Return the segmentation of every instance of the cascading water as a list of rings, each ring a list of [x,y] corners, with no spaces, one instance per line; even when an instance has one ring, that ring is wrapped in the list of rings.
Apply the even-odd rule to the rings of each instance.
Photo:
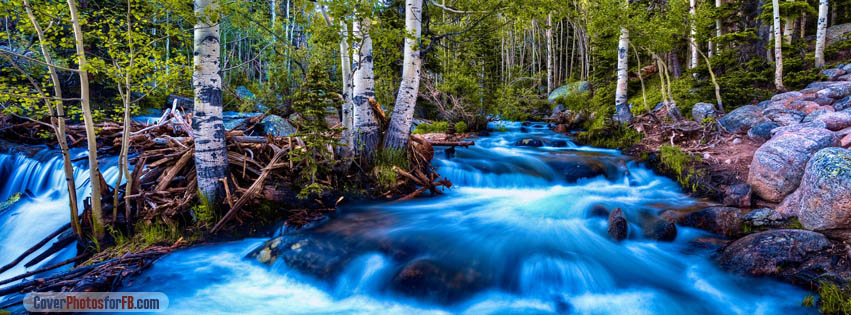
[[[7,200],[14,195],[20,193],[20,199],[10,207],[0,212],[0,266],[6,265],[47,236],[70,221],[68,194],[63,166],[63,161],[59,151],[45,148],[30,156],[22,152],[0,153],[0,176],[3,180],[0,184],[0,200]],[[87,151],[80,149],[71,149],[71,159],[80,161],[74,163],[74,178],[77,189],[77,198],[82,212],[82,201],[91,195]],[[5,279],[60,261],[74,257],[76,253],[76,246],[72,244],[44,261],[29,268],[25,268],[24,264],[27,260],[0,274],[0,279]],[[118,159],[114,157],[107,157],[99,160],[99,165],[105,180],[112,186],[118,177]],[[51,243],[27,257],[31,259],[47,249]]]
[[[762,314],[807,312],[799,304],[807,292],[776,281],[740,277],[720,271],[710,260],[711,251],[690,245],[690,241],[708,233],[681,227],[674,242],[661,242],[645,238],[642,224],[662,210],[688,208],[698,203],[681,193],[676,184],[625,158],[616,151],[574,146],[567,138],[553,133],[541,125],[524,127],[508,122],[503,132],[477,139],[474,147],[459,149],[450,157],[443,151],[436,152],[434,166],[457,186],[440,196],[401,202],[375,202],[344,206],[335,217],[307,229],[285,232],[272,240],[254,239],[190,248],[165,256],[123,289],[127,291],[154,291],[167,293],[171,302],[167,312],[176,313],[486,313],[552,313],[633,314],[733,313]],[[594,214],[595,205],[622,209],[630,223],[629,239],[618,243],[608,238],[606,218]],[[516,140],[533,136],[546,140],[543,147],[516,147]],[[61,180],[50,188],[61,195]],[[44,198],[50,204],[61,198]],[[55,217],[64,218],[59,210]]]

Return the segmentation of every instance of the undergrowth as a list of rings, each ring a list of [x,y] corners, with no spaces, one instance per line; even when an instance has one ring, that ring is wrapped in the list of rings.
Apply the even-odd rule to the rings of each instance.
[[[660,147],[660,161],[664,167],[675,174],[677,182],[682,186],[693,192],[698,192],[698,186],[697,179],[705,175],[704,171],[695,169],[693,164],[703,162],[701,157],[692,155],[680,149],[679,147],[670,145],[664,145]]]

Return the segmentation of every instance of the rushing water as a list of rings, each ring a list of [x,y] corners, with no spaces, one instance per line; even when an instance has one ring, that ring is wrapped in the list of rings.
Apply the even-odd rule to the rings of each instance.
[[[574,146],[566,137],[552,133],[541,125],[522,128],[518,123],[506,123],[503,132],[477,139],[474,147],[458,149],[452,157],[439,149],[433,162],[439,173],[456,184],[442,196],[419,198],[405,202],[378,202],[345,205],[333,218],[304,230],[282,232],[275,240],[253,239],[191,248],[166,255],[124,289],[128,291],[160,291],[170,297],[169,313],[502,313],[682,314],[691,313],[788,314],[809,311],[798,306],[807,292],[775,281],[734,276],[718,269],[711,260],[711,251],[690,245],[691,240],[709,234],[680,226],[674,242],[659,242],[645,238],[642,227],[662,210],[694,208],[697,202],[682,194],[676,184],[623,157],[616,151]],[[21,154],[0,154],[0,201],[22,191],[22,200],[0,215],[0,264],[4,264],[68,221],[67,200],[61,161],[57,151],[44,150],[31,157]],[[606,219],[591,212],[595,205],[622,209],[630,223],[629,239],[616,243],[608,236]],[[80,200],[89,194],[87,162],[75,162],[75,176]],[[546,139],[545,145],[565,141],[564,146],[516,147],[513,142],[528,137]],[[105,178],[112,183],[117,175],[114,158],[101,161]],[[265,264],[258,261],[258,253],[274,244],[278,250]],[[41,264],[73,257],[72,246]],[[25,272],[21,265],[0,275],[4,279]],[[85,157],[85,151],[73,151],[74,158]]]
[[[0,201],[5,201],[20,192],[20,200],[0,213],[0,266],[6,265],[47,236],[70,221],[68,193],[61,154],[58,150],[44,148],[31,155],[21,152],[0,153]],[[74,177],[77,190],[77,198],[81,213],[83,200],[91,195],[87,151],[80,149],[71,149],[71,159],[80,161],[74,163]],[[0,274],[0,279],[5,279],[60,261],[74,257],[76,253],[76,246],[72,245],[27,270],[23,264],[46,250],[53,243],[49,243],[13,268]],[[118,176],[117,157],[107,157],[99,161],[101,171],[108,184],[113,185]]]
[[[162,291],[170,297],[169,311],[177,313],[492,313],[534,313],[652,314],[716,313],[763,314],[807,312],[799,305],[806,293],[792,286],[772,281],[735,276],[719,270],[710,259],[711,251],[696,248],[688,242],[707,233],[680,226],[674,242],[657,242],[644,237],[639,223],[665,209],[689,208],[697,202],[682,194],[676,184],[624,158],[615,151],[573,146],[529,148],[513,146],[514,141],[527,136],[569,140],[537,125],[521,132],[519,124],[506,124],[507,131],[476,140],[477,146],[458,150],[450,159],[440,150],[433,164],[457,185],[441,196],[402,202],[370,203],[344,206],[336,217],[305,230],[286,232],[273,241],[281,250],[269,265],[256,261],[258,250],[271,243],[262,238],[193,248],[166,255],[125,290],[130,291]],[[591,215],[592,206],[621,207],[630,222],[630,238],[620,243],[608,238],[606,218]],[[571,173],[581,171],[577,165],[592,165],[602,175],[575,181]]]

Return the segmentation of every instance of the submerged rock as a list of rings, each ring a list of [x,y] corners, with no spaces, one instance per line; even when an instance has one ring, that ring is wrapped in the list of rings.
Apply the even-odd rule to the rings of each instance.
[[[491,281],[485,277],[482,273],[471,267],[458,268],[438,261],[427,259],[418,259],[407,264],[394,275],[391,281],[391,288],[400,293],[420,299],[445,303],[457,302],[466,298],[478,291],[491,285]]]
[[[620,241],[627,238],[628,234],[628,223],[622,212],[621,208],[617,208],[611,212],[608,217],[608,231],[609,235],[617,241]]]
[[[746,105],[748,106],[743,106],[736,109],[719,119],[719,123],[723,126],[726,131],[733,133],[744,132],[760,122],[762,110],[758,107],[753,105]]]
[[[519,140],[514,144],[517,146],[538,147],[540,147],[544,145],[540,139],[532,138],[525,138],[520,140]]]
[[[679,224],[703,230],[728,237],[732,237],[741,234],[741,219],[743,215],[743,211],[739,208],[727,207],[712,207],[693,212],[686,215],[679,220]]]
[[[799,188],[780,205],[786,215],[797,215],[801,223],[805,228],[813,230],[821,230],[845,228],[851,227],[851,150],[839,148],[826,148],[816,153],[808,163]]]
[[[833,133],[825,129],[805,128],[800,130],[781,133],[760,147],[755,153],[751,164],[747,182],[752,186],[753,193],[767,201],[780,202],[787,195],[793,192],[798,186],[808,160],[817,151],[834,144],[835,138]]]
[[[661,220],[657,219],[646,224],[643,228],[645,238],[658,241],[663,241],[668,242],[672,241],[676,239],[677,233],[676,225],[673,223],[665,220]]]

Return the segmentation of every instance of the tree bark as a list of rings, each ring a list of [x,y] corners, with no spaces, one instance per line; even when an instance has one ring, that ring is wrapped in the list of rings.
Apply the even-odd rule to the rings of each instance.
[[[794,31],[794,20],[792,19],[787,19],[784,24],[783,37],[785,43],[787,44],[791,44]],[[795,0],[786,0],[787,2],[791,2]],[[779,2],[778,4],[778,10],[779,8]]]
[[[553,55],[554,53],[552,29],[552,15],[550,12],[547,16],[546,27],[545,31],[547,55],[547,91],[548,95],[552,92],[553,88],[553,78],[554,66]]]
[[[777,90],[785,90],[783,83],[782,41],[783,37],[781,33],[781,22],[779,6],[779,0],[773,0],[773,23],[775,47],[775,86]]]
[[[97,158],[97,143],[92,112],[90,106],[88,74],[86,69],[87,63],[81,26],[75,0],[67,0],[69,8],[75,39],[75,43],[78,61],[80,84],[81,104],[86,131],[88,154],[90,173],[90,181],[92,189],[91,199],[93,232],[96,238],[101,239],[104,234],[104,229],[102,221],[101,192],[102,194],[101,179]]]
[[[360,41],[355,44],[355,49],[358,53],[353,79],[354,84],[352,93],[353,111],[353,152],[356,158],[367,165],[372,164],[380,139],[380,128],[371,108],[368,100],[375,97],[374,85],[373,50],[368,28],[371,22],[367,17],[362,20],[355,20],[353,24],[353,33]]]
[[[825,41],[827,25],[827,17],[829,10],[828,6],[829,6],[828,0],[819,0],[819,12],[815,50],[815,65],[817,68],[821,68],[825,66],[824,53]]]
[[[716,26],[716,38],[722,36],[722,34],[723,36],[721,19],[720,18],[716,18],[715,22]],[[709,57],[713,57],[718,49],[717,45],[714,41],[710,41],[709,44]],[[722,0],[715,0],[715,7],[719,9],[722,5]]]
[[[202,197],[202,202],[212,206],[217,206],[224,196],[224,182],[220,179],[227,178],[228,170],[228,160],[225,134],[222,118],[222,83],[220,65],[220,37],[217,12],[218,8],[218,0],[195,0],[194,8],[197,18],[194,33],[194,61],[193,84],[195,97],[192,125],[195,147],[195,159],[198,189]]]
[[[699,58],[698,56],[696,38],[696,26],[695,22],[696,14],[696,0],[690,0],[690,8],[689,12],[692,19],[690,27],[689,44],[690,44],[691,52],[689,67],[691,69],[697,67]]]
[[[633,117],[627,103],[628,99],[627,93],[628,77],[628,53],[629,37],[627,28],[621,27],[618,48],[617,79],[617,84],[615,98],[615,120],[622,123],[629,123]]]
[[[423,61],[418,48],[421,34],[422,0],[406,0],[406,28],[407,36],[405,40],[403,68],[402,79],[389,125],[384,140],[384,149],[402,150],[406,148],[409,139],[418,92],[421,66]]]
[[[76,185],[74,178],[74,172],[67,141],[66,132],[64,105],[62,101],[63,95],[61,88],[61,82],[57,72],[47,48],[43,30],[33,14],[32,9],[28,0],[23,0],[25,10],[35,30],[38,37],[40,49],[45,59],[45,63],[49,65],[48,68],[54,91],[54,109],[50,112],[54,112],[56,116],[52,119],[56,137],[63,159],[63,168],[69,197],[70,217],[72,230],[78,238],[82,238],[82,233],[78,216],[78,211]]]

